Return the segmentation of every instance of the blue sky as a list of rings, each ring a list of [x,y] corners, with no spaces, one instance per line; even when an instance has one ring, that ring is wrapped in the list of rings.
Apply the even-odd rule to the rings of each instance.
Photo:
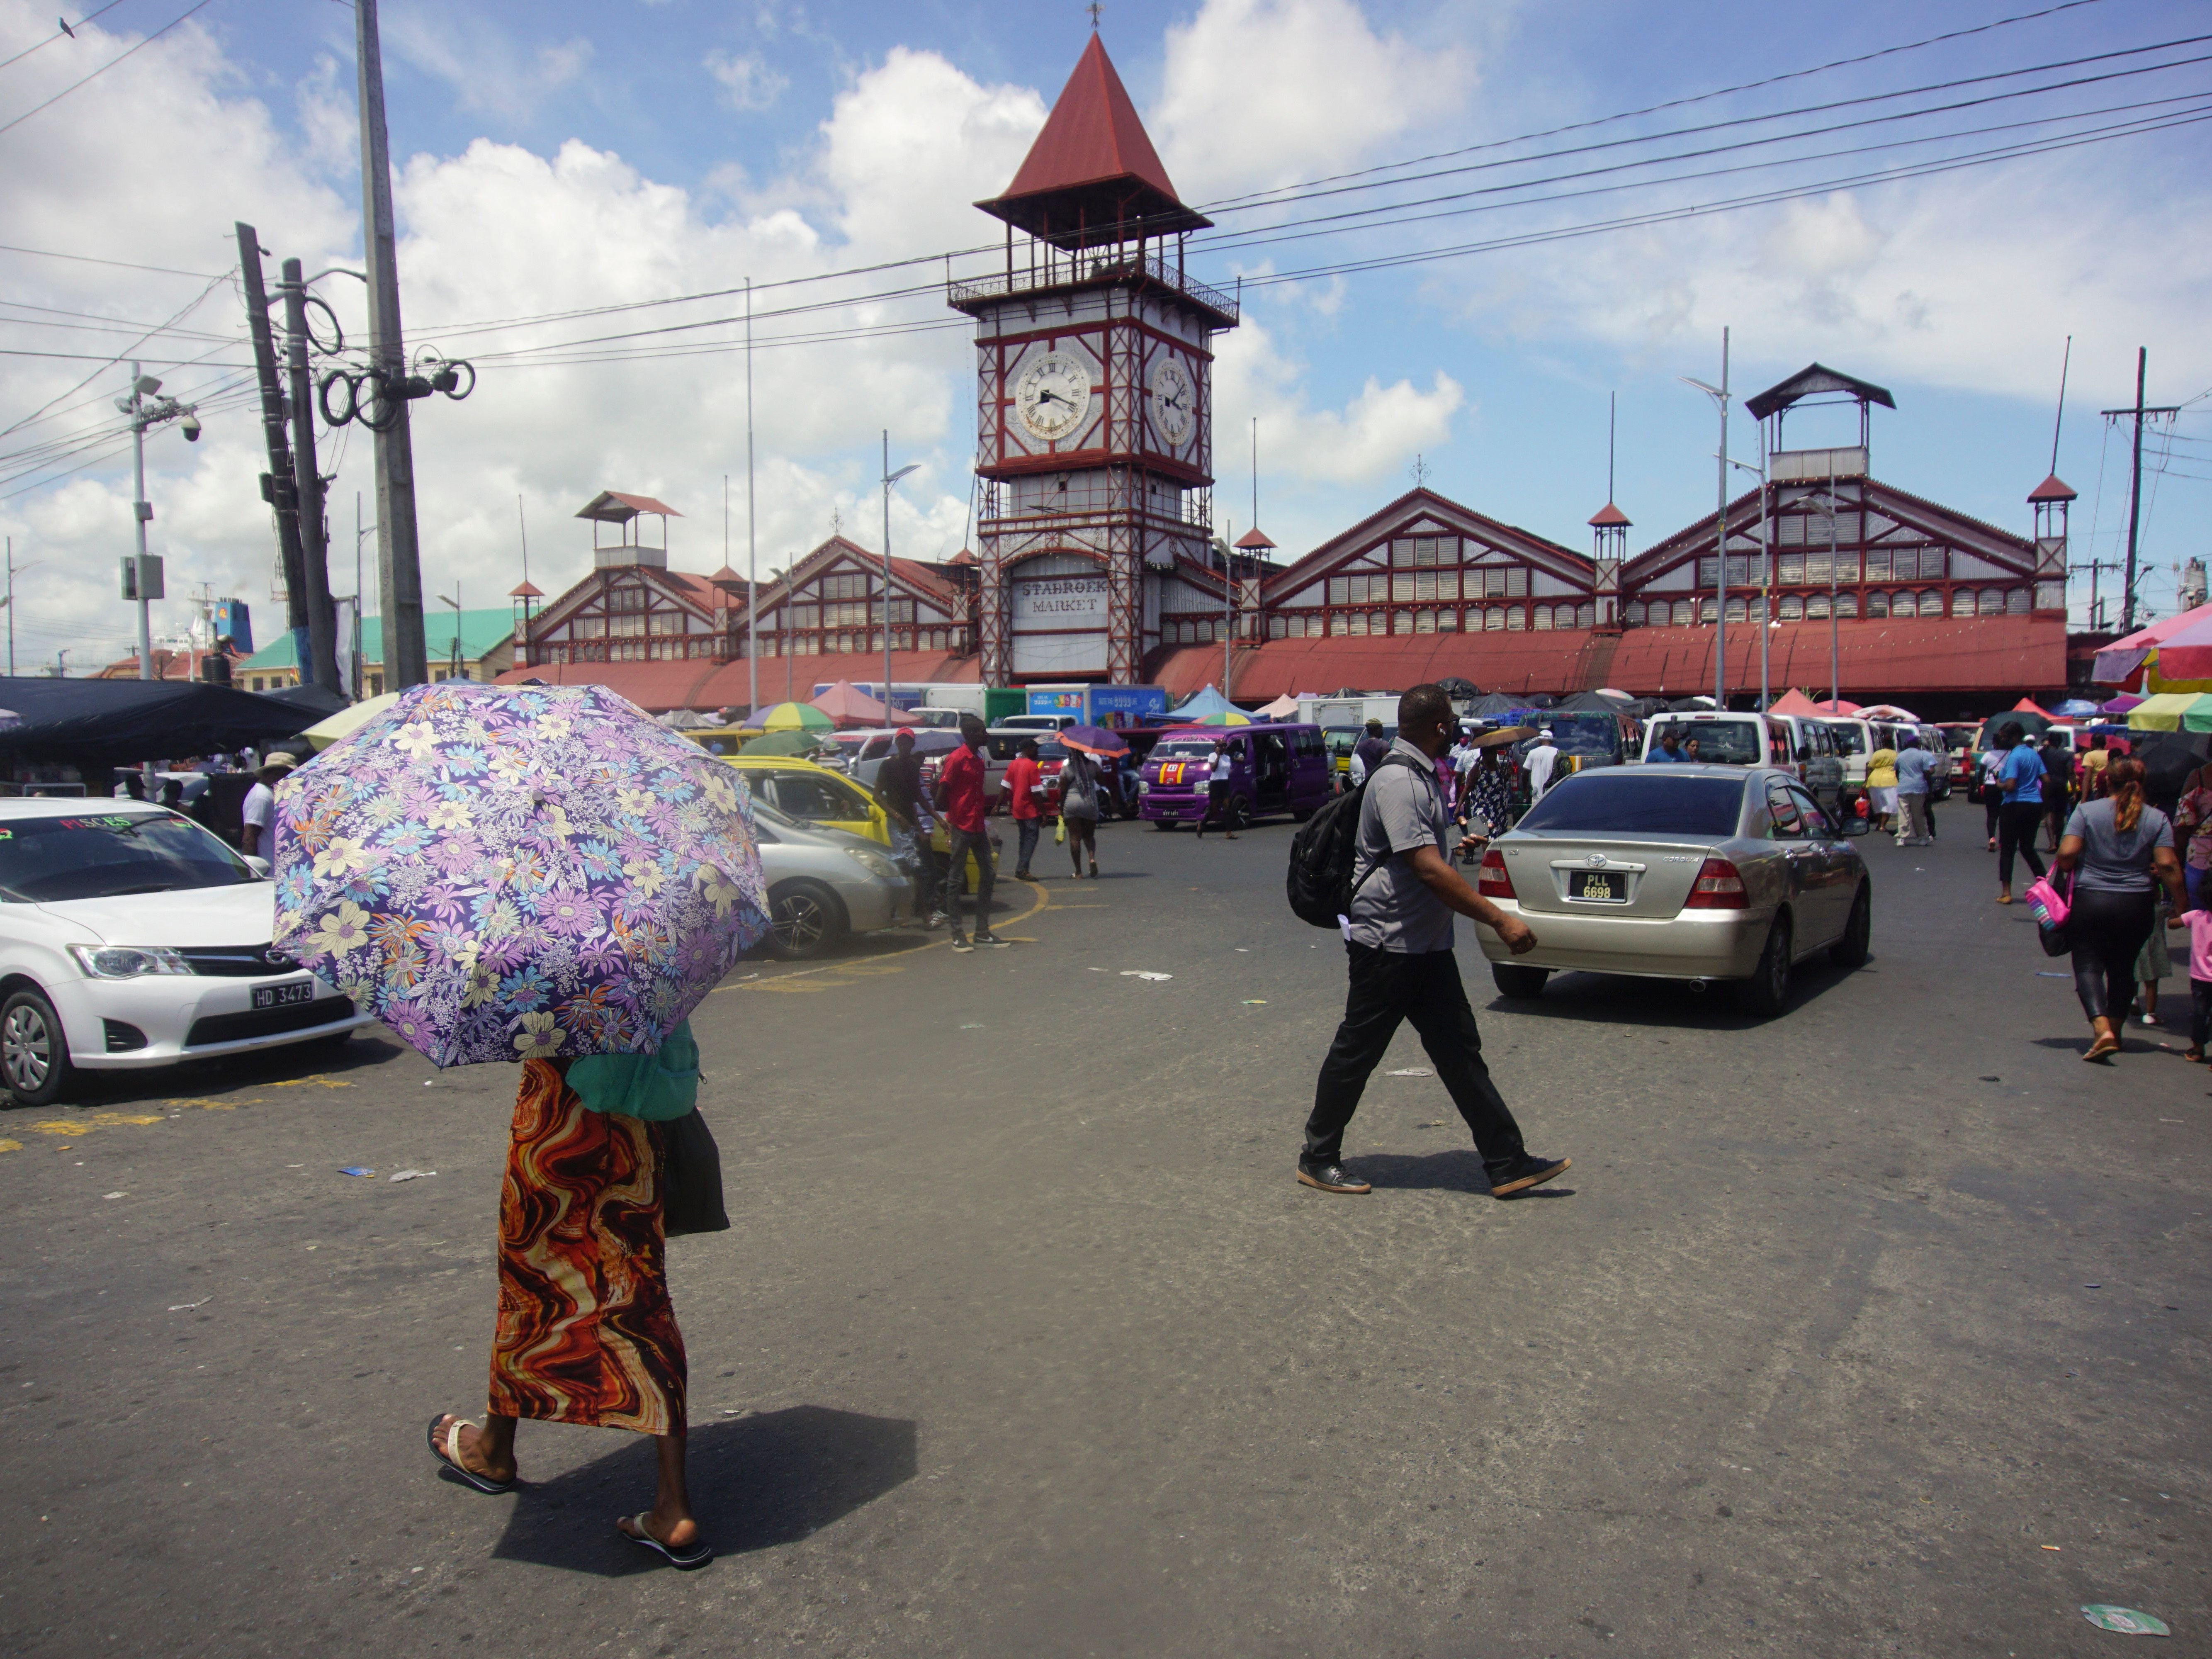
[[[1669,185],[1645,171],[1581,181],[1639,189],[1197,256],[1208,281],[1249,277],[1247,324],[1219,348],[1217,514],[1249,523],[1246,421],[1259,416],[1261,522],[1294,556],[1401,492],[1416,452],[1445,494],[1577,548],[1605,491],[1607,397],[1620,395],[1619,499],[1644,546],[1711,506],[1713,419],[1678,375],[1716,377],[1721,325],[1734,326],[1735,387],[1753,392],[1816,358],[1891,386],[1899,410],[1876,412],[1875,469],[1885,479],[2019,532],[2049,457],[2061,349],[2076,337],[2060,471],[2079,490],[2076,559],[2094,520],[2107,554],[2124,519],[2124,453],[2094,413],[2128,397],[2136,344],[2151,347],[2153,402],[2181,402],[2212,387],[2206,125],[1694,219],[1333,278],[1266,285],[1280,270],[1541,230],[2142,117],[2138,111]],[[647,301],[984,243],[997,226],[965,204],[1003,185],[1085,42],[1079,6],[731,6],[617,3],[388,6],[384,29],[410,328]],[[1358,5],[1349,0],[1124,1],[1105,10],[1103,36],[1184,196],[1196,204],[1603,118],[2042,9],[2035,0],[1820,9],[1728,4]],[[359,257],[349,10],[215,0],[185,25],[0,139],[0,209],[20,246],[218,272],[233,218],[252,218],[268,247],[325,264]],[[676,562],[704,570],[721,557],[721,477],[739,474],[736,560],[744,562],[742,366],[726,325],[693,331],[701,356],[556,365],[530,359],[550,343],[730,313],[725,300],[445,339],[486,363],[476,398],[421,411],[426,586],[463,580],[472,605],[520,574],[514,496],[524,497],[541,586],[581,574],[589,544],[568,515],[602,486],[649,490],[682,507]],[[841,524],[873,544],[878,429],[925,470],[902,489],[892,531],[900,551],[949,556],[965,528],[970,358],[959,331],[939,329],[762,352],[757,378],[763,569]],[[2031,21],[1458,163],[1699,125],[2212,33],[2201,5],[2094,0]],[[128,476],[94,444],[0,487],[0,522],[44,567],[26,582],[24,626],[86,659],[128,637],[107,572],[129,538]],[[258,430],[234,393],[196,450],[157,436],[149,455],[173,592],[203,580],[265,605],[272,538],[252,483]],[[190,279],[0,254],[0,292],[16,301],[0,344],[91,359],[0,357],[0,427],[64,390],[119,342],[50,313],[158,319],[198,291]],[[2212,93],[2212,65],[2193,64],[1678,167],[1738,165],[1892,137]],[[2183,418],[2148,504],[2147,601],[2170,599],[2172,561],[2202,553],[2212,434],[2203,403]],[[187,0],[125,0],[70,41],[0,70],[0,122],[173,18]],[[878,326],[951,320],[932,294],[827,314]],[[0,58],[52,32],[43,4],[0,0]],[[343,547],[367,447],[345,445],[334,497]],[[2057,81],[2212,53],[2202,44],[2044,76]],[[237,334],[236,298],[220,288],[184,326]],[[1423,196],[1533,175],[1534,163],[1397,191]],[[212,343],[168,335],[148,355],[233,362]],[[29,430],[28,436],[97,435],[97,409]],[[1626,148],[1544,164],[1559,173],[1650,154]],[[1770,125],[1669,141],[1673,151],[1774,131]],[[852,299],[868,290],[850,280],[782,292]],[[2016,88],[2014,79],[1917,100],[1923,105]],[[1864,119],[1896,101],[1797,121]],[[1224,232],[1269,218],[1220,214]]]

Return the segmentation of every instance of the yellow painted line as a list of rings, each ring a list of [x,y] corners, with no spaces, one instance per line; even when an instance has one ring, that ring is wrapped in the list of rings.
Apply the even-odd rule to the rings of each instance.
[[[321,1074],[315,1074],[306,1078],[277,1081],[267,1085],[279,1087],[317,1085],[334,1089],[355,1086],[350,1081],[334,1079]]]
[[[69,1120],[57,1120],[34,1122],[27,1126],[33,1131],[52,1135],[78,1137],[94,1133],[96,1127],[88,1122]]]
[[[21,1143],[12,1139],[0,1139],[0,1154],[21,1150]]]
[[[867,959],[865,963],[825,964],[816,969],[799,970],[716,988],[715,994],[738,991],[754,991],[798,988],[790,982],[821,975],[866,971],[875,964],[934,950],[949,950],[950,939],[948,936]],[[1020,925],[1048,907],[1045,892],[1039,888],[1030,908],[1009,919],[1012,925]],[[850,981],[832,981],[832,987]],[[895,969],[877,969],[880,972],[902,971]]]

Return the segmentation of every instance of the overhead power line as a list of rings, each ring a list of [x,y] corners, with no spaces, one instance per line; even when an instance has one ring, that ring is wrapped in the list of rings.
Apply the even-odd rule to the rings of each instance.
[[[106,72],[166,34],[210,3],[212,0],[198,0],[187,10],[159,29],[144,37],[105,64],[47,99],[0,126],[0,135],[3,135]]]
[[[32,46],[0,62],[0,69],[4,69],[27,58],[58,40],[72,37],[72,26],[64,25]],[[108,0],[106,3],[79,18],[75,27],[79,27],[94,21],[122,3],[122,0]]]

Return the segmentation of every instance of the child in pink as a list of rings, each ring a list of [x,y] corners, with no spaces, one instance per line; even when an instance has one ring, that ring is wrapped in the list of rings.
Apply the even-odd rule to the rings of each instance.
[[[2197,907],[2172,917],[2167,925],[2172,928],[2186,928],[2190,935],[2189,965],[2193,1001],[2191,1043],[2185,1058],[2199,1062],[2204,1059],[2208,1038],[2212,1038],[2212,882],[2203,885]]]

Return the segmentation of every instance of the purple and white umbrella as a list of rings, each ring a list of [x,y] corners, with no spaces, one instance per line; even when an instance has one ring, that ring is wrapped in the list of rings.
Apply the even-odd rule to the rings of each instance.
[[[393,707],[324,750],[277,786],[275,829],[276,944],[441,1066],[654,1050],[769,925],[749,797],[736,770],[603,687],[541,688],[453,682],[410,688]]]

